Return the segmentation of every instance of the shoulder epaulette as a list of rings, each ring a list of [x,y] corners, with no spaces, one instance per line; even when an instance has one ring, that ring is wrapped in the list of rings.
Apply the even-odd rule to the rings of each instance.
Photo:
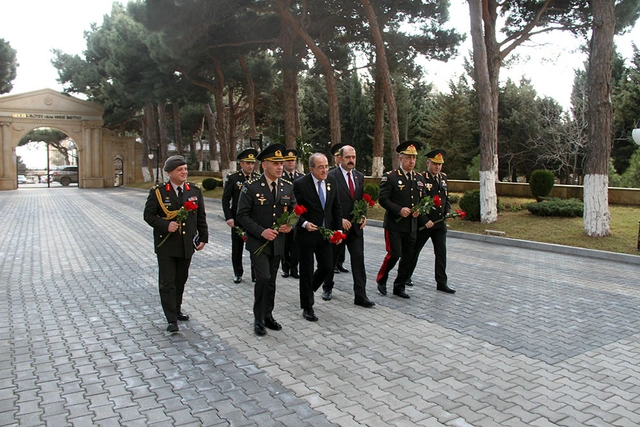
[[[292,182],[290,180],[283,178],[281,178],[282,181],[291,185],[292,185]]]

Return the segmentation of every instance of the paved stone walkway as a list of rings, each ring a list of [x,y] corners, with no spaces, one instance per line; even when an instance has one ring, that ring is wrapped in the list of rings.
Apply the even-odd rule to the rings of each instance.
[[[261,338],[252,334],[252,283],[233,284],[230,263],[230,238],[217,201],[206,201],[212,243],[194,257],[184,307],[193,320],[180,323],[180,334],[168,335],[159,302],[150,227],[141,219],[146,192],[128,189],[27,188],[0,193],[0,312],[6,324],[0,332],[0,426],[415,426],[636,426],[640,424],[640,289],[638,264],[587,257],[449,237],[449,284],[459,292],[453,296],[434,291],[432,254],[428,243],[416,272],[410,300],[378,295],[373,279],[384,254],[382,229],[367,228],[366,249],[369,297],[378,304],[373,310],[354,306],[349,273],[337,275],[333,301],[316,300],[317,324],[302,319],[296,280],[279,278],[275,315],[285,328]]]

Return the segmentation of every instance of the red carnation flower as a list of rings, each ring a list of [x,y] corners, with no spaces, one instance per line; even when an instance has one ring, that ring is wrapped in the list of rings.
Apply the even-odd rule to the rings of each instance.
[[[307,208],[302,205],[299,204],[294,207],[294,213],[299,216],[307,212]]]
[[[440,208],[442,203],[441,199],[439,195],[435,195],[433,198],[433,202],[435,206],[435,207]]]

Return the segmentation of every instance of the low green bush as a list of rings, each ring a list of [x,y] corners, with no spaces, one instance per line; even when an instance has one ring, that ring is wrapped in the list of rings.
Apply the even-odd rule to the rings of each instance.
[[[215,189],[218,185],[218,179],[209,177],[202,180],[202,186],[206,191],[210,191]]]
[[[448,198],[449,202],[452,204],[454,204],[459,203],[460,199],[460,196],[456,194],[450,194]]]
[[[555,177],[552,171],[546,170],[536,170],[532,172],[529,183],[531,194],[539,201],[543,198],[548,196],[551,192],[555,184]]]
[[[365,194],[368,194],[373,200],[377,202],[379,198],[379,193],[380,191],[379,186],[373,183],[369,183],[365,185],[363,190]]]
[[[481,213],[480,211],[481,207],[480,202],[480,190],[471,190],[464,193],[464,194],[460,200],[460,209],[466,213],[466,219],[472,221],[480,221],[481,217]]]
[[[584,208],[583,202],[578,199],[569,199],[549,198],[543,201],[534,203],[530,203],[526,205],[526,209],[534,215],[541,216],[575,217],[582,217]]]

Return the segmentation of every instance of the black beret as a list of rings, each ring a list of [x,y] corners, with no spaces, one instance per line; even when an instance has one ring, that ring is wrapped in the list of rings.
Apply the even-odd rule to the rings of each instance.
[[[179,155],[175,155],[170,157],[165,161],[164,167],[164,171],[166,172],[170,172],[174,170],[178,167],[184,165],[186,165],[186,161],[184,157]]]

